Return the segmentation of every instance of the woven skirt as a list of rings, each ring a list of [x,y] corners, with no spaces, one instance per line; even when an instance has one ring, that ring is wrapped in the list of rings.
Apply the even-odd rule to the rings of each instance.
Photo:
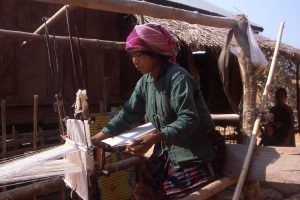
[[[196,163],[190,164],[178,169],[174,167],[170,160],[167,151],[162,156],[158,157],[152,157],[147,161],[143,175],[143,181],[139,184],[138,184],[134,190],[134,199],[174,199],[181,198],[197,190],[215,180],[217,176],[216,175],[213,167],[210,162]]]

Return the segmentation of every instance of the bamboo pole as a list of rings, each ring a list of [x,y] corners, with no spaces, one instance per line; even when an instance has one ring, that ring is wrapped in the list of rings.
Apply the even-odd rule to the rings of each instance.
[[[296,104],[297,108],[297,115],[298,127],[299,135],[300,133],[300,79],[299,81],[300,73],[300,65],[298,64],[296,71],[296,96],[297,94],[296,98],[297,106]]]
[[[211,116],[213,120],[222,121],[238,121],[240,117],[238,114],[211,114]]]
[[[79,38],[80,44],[80,46],[84,48],[91,47],[99,48],[104,49],[116,49],[121,50],[125,49],[125,42],[109,41],[96,39],[84,38]],[[8,38],[26,40],[31,40],[44,41],[45,39],[45,35],[42,35],[25,32],[0,29],[0,38]],[[55,40],[58,44],[65,45],[69,45],[69,41],[70,41],[69,37],[63,36],[55,36]],[[72,37],[74,44],[77,44],[77,39],[76,37]],[[53,41],[53,35],[49,35],[49,39]]]
[[[43,29],[44,31],[45,25],[45,23],[49,27],[56,23],[59,20],[64,17],[65,17],[65,12],[67,8],[70,12],[73,8],[74,10],[74,7],[68,5],[64,5],[62,8],[57,11],[54,15],[47,19],[47,21],[44,23],[33,32],[33,34],[40,34]]]
[[[38,115],[38,95],[34,95],[33,111],[33,150],[36,150],[37,148],[37,133],[38,135],[37,130],[38,132],[37,127],[38,119],[37,121]]]
[[[210,198],[211,197],[212,197],[218,193],[237,182],[237,179],[235,178],[224,177],[224,178],[216,180],[208,185],[205,186],[199,190],[194,192],[182,199],[183,200],[205,200]]]
[[[145,162],[145,157],[141,156],[135,156],[128,158],[128,159],[112,163],[107,164],[103,167],[110,173],[113,173],[119,171],[127,169],[136,165],[141,164]]]
[[[68,8],[70,10],[74,9],[75,8],[68,5],[64,5],[62,8],[57,11],[54,15],[47,19],[45,23],[44,23],[36,29],[33,33],[34,34],[39,34],[44,30],[46,25],[49,27],[53,25],[59,20],[63,17],[64,17],[65,10]],[[21,44],[23,45],[26,45],[27,41],[25,41]]]
[[[246,176],[247,174],[251,159],[254,147],[256,143],[256,136],[262,116],[262,112],[266,102],[269,89],[273,77],[273,73],[280,43],[284,26],[284,22],[282,22],[279,29],[277,40],[273,56],[269,73],[267,80],[261,100],[261,103],[259,107],[259,112],[256,118],[253,129],[251,135],[250,142],[246,157],[244,161],[241,173],[234,193],[233,200],[238,200],[240,195],[241,190]]]
[[[61,109],[61,105],[62,101],[60,101],[60,99],[58,98],[60,98],[58,94],[55,95],[56,101],[56,103],[58,115],[59,125],[60,131],[60,135],[65,136],[66,134],[65,129],[64,131],[63,117]]]
[[[192,24],[199,24],[207,26],[217,27],[222,28],[231,28],[237,25],[236,19],[225,17],[220,17],[212,16],[201,14],[196,11],[190,11],[182,9],[171,7],[164,6],[144,1],[128,0],[66,0],[35,0],[35,1],[51,3],[60,4],[65,4],[73,6],[86,8],[107,11],[111,12],[132,14],[145,15],[154,17],[158,18],[171,19],[179,20],[188,22]]]
[[[2,135],[2,158],[5,158],[6,156],[6,152],[7,154],[6,149],[6,102],[5,100],[1,100],[1,119]]]

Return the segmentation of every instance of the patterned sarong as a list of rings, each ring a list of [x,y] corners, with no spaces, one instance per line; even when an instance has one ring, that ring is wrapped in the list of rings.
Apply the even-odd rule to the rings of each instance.
[[[165,152],[161,157],[157,158],[150,158],[146,164],[146,167],[143,175],[143,179],[144,183],[151,187],[153,190],[145,189],[145,187],[141,186],[135,190],[135,196],[146,195],[143,193],[148,193],[144,198],[144,200],[146,196],[154,196],[158,199],[172,199],[181,198],[197,190],[215,180],[216,176],[214,172],[212,164],[208,162],[197,164],[190,165],[179,169],[175,169],[173,165],[170,161],[167,153]],[[150,195],[151,191],[157,194],[151,194]],[[147,192],[142,191],[147,190]]]

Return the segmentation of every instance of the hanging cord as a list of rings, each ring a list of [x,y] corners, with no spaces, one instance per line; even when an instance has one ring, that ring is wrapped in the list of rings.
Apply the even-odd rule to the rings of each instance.
[[[76,24],[75,26],[75,30],[77,38],[77,52],[79,57],[79,61],[80,69],[81,77],[84,90],[85,88],[86,90],[85,84],[83,72],[82,56],[80,43],[78,31]]]
[[[73,48],[73,43],[71,33],[70,25],[69,12],[67,7],[66,10],[66,19],[69,36],[70,44],[71,55],[72,57],[73,73],[76,89],[79,89],[77,78],[76,68],[75,64],[75,60]]]
[[[57,49],[55,33],[53,33],[53,40],[54,54],[56,65],[57,74],[58,80],[58,90],[59,88],[58,94],[54,95],[57,101],[57,103],[64,102],[63,101],[63,90],[60,83],[63,83],[63,76],[59,73],[62,71],[59,65],[57,53]],[[60,117],[63,118],[64,118],[65,114],[65,110],[64,105],[65,104],[61,103],[62,109],[63,110],[60,110]],[[59,103],[57,106],[58,109],[60,109],[60,105]],[[59,84],[59,80],[61,81]]]
[[[62,95],[62,91],[61,84],[59,84],[59,80],[62,79],[62,76],[60,76],[60,72],[61,70],[58,63],[57,52],[57,47],[56,42],[55,33],[53,33],[53,46],[54,54],[55,62],[56,70],[56,74],[58,78],[57,83],[59,91],[58,91],[60,95]],[[64,82],[62,81],[61,81],[62,83]]]
[[[55,87],[56,91],[55,92],[56,104],[59,120],[60,125],[61,133],[64,137],[65,133],[64,128],[62,121],[63,117],[60,107],[60,98],[62,99],[61,93],[62,95],[62,90],[59,84],[58,83],[58,78],[60,73],[57,55],[56,49],[57,49],[55,37],[55,34],[53,34],[53,44],[55,63],[56,67],[53,66],[53,57],[51,53],[50,47],[49,34],[48,28],[46,23],[47,19],[45,16],[42,20],[44,21],[45,25],[45,32],[48,56],[50,69],[51,69],[51,73],[55,83]],[[64,113],[64,107],[62,103],[62,109]]]
[[[51,72],[52,77],[54,81],[56,92],[58,91],[58,85],[56,77],[54,70],[53,64],[51,51],[50,48],[49,35],[48,28],[46,23],[47,19],[46,17],[43,17],[42,20],[44,22],[45,26],[45,38],[47,50],[48,57],[50,70]]]

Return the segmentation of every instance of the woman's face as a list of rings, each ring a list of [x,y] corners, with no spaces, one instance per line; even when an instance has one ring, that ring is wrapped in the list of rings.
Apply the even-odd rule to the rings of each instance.
[[[159,59],[156,57],[145,54],[142,52],[133,52],[129,55],[131,55],[132,61],[138,71],[142,73],[142,74],[151,73],[155,71],[157,71],[158,67]]]
[[[275,97],[277,104],[281,104],[286,102],[287,98],[287,95],[285,93],[281,92],[277,93]]]

